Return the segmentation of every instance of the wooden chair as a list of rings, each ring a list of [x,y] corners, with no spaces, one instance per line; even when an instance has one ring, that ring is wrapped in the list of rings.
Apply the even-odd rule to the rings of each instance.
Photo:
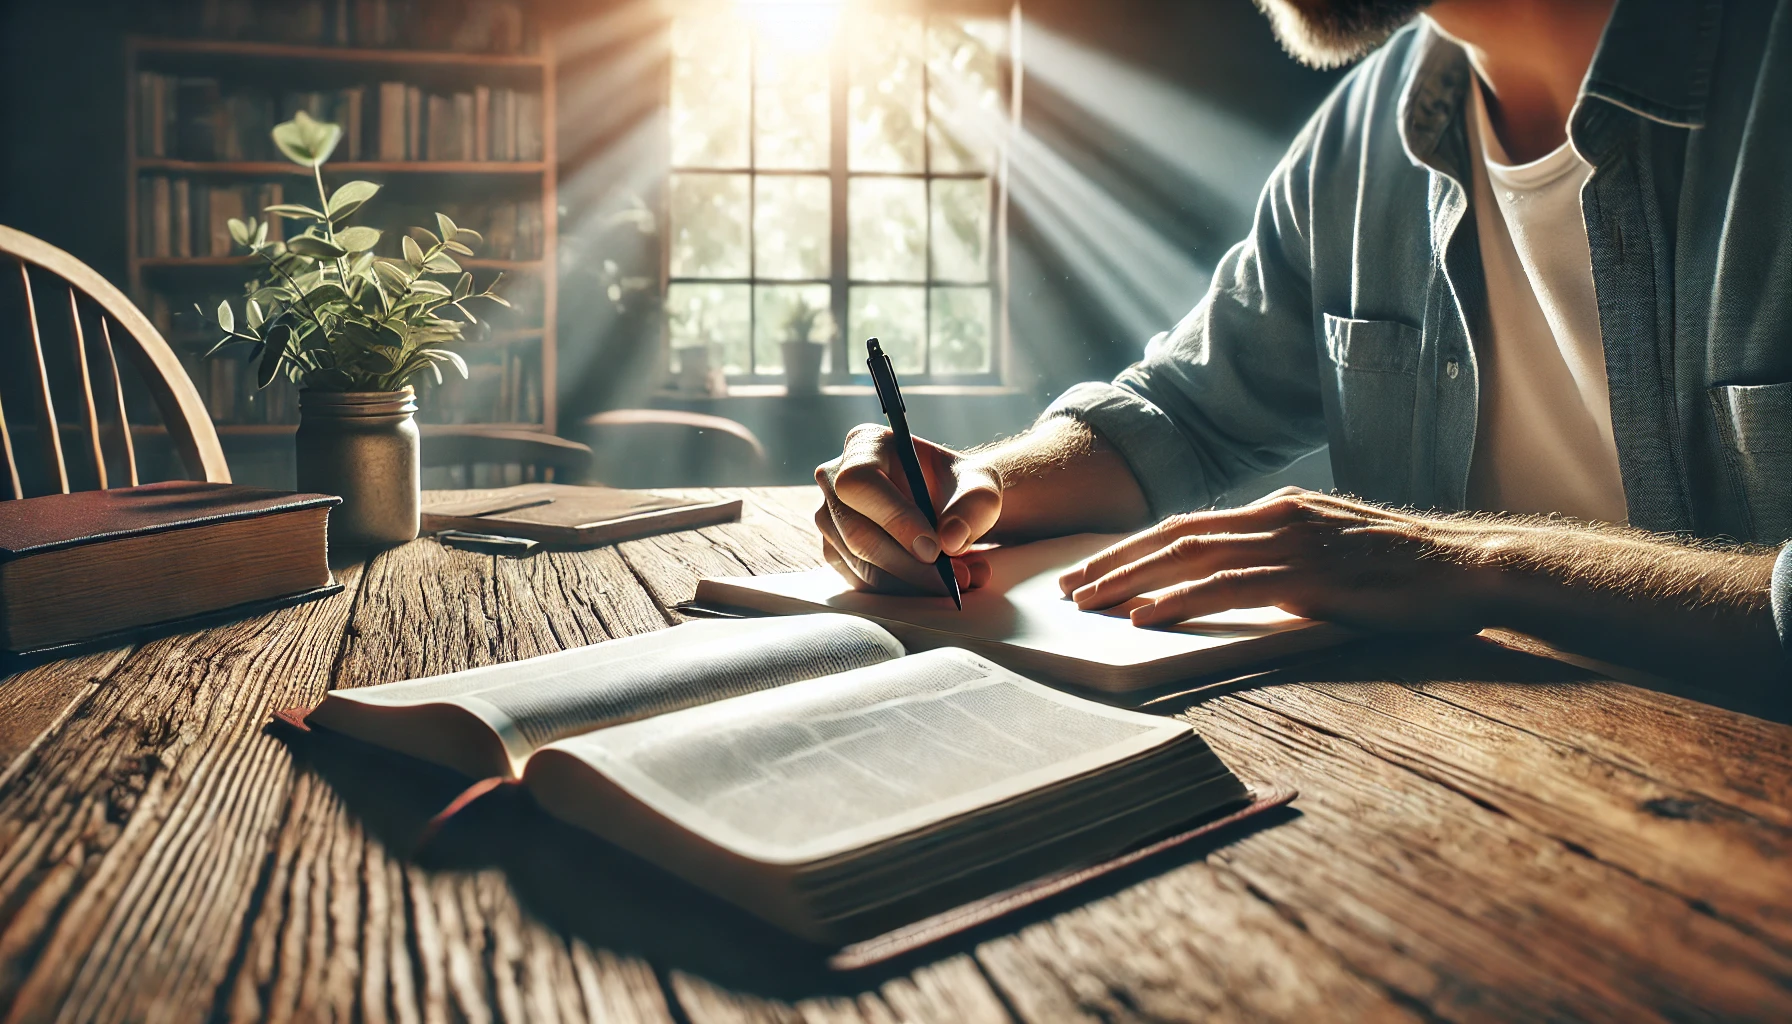
[[[70,464],[64,456],[63,430],[80,431],[99,488],[139,483],[138,457],[128,418],[116,350],[122,347],[159,410],[169,438],[189,478],[228,484],[230,475],[219,440],[203,402],[170,346],[145,316],[120,290],[66,251],[18,230],[0,225],[0,252],[17,265],[31,350],[22,375],[36,408],[28,428],[41,452],[37,472],[22,479],[14,433],[23,434],[0,401],[0,457],[5,461],[5,482],[13,499],[27,496],[26,479],[43,482],[33,493],[69,492]],[[46,351],[46,334],[65,343],[74,366],[81,422],[70,427],[58,419]],[[63,304],[67,303],[66,332],[38,310],[41,295],[45,314]],[[108,469],[107,433],[123,473],[115,475]]]
[[[460,479],[425,480],[425,486],[482,487],[534,482],[580,483],[587,479],[593,452],[584,444],[536,431],[509,429],[427,425],[422,428],[421,458],[426,475],[432,469],[460,470]],[[489,468],[489,476],[477,472],[481,466]]]
[[[580,422],[593,451],[595,476],[606,484],[631,487],[723,485],[765,483],[769,463],[766,448],[749,427],[725,417],[679,410],[637,408],[606,411],[588,416]]]

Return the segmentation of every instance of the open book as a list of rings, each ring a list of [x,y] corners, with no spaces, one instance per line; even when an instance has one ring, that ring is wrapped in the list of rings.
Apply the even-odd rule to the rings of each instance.
[[[1057,581],[1061,573],[1121,539],[1121,535],[1082,534],[987,550],[991,583],[964,593],[962,612],[948,598],[877,594],[852,590],[833,569],[700,580],[695,596],[696,604],[776,615],[831,611],[863,616],[883,626],[914,650],[947,645],[968,649],[1016,671],[1059,684],[1115,693],[1148,689],[1192,677],[1232,670],[1340,643],[1357,634],[1345,627],[1294,616],[1273,607],[1238,609],[1159,628],[1134,628],[1127,614],[1138,600],[1107,610],[1083,611],[1062,594]]]
[[[1029,681],[964,650],[941,649],[908,656],[890,633],[858,617],[818,614],[767,620],[704,621],[501,666],[329,694],[304,721],[447,766],[471,776],[519,779],[541,806],[800,936],[833,943],[862,938],[1058,870],[1098,861],[1189,821],[1246,803],[1248,791],[1185,723],[1100,705]]]

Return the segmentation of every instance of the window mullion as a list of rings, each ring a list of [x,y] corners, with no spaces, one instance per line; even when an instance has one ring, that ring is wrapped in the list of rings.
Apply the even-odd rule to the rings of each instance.
[[[830,303],[835,326],[836,357],[831,377],[844,382],[850,380],[852,342],[848,333],[849,244],[848,233],[848,173],[850,114],[848,101],[850,84],[846,52],[851,30],[850,14],[844,14],[829,54],[830,68],[830,151],[829,162],[830,188]]]
[[[756,250],[757,156],[757,110],[759,29],[755,27],[748,32],[748,177],[747,229],[749,282],[757,282]],[[757,283],[749,283],[747,293],[748,331],[746,341],[748,375],[757,375]]]

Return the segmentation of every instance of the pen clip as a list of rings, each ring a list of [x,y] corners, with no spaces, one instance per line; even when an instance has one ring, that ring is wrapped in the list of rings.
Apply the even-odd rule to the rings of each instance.
[[[905,406],[896,379],[892,360],[881,348],[877,338],[867,340],[868,357],[867,362],[875,389],[886,414],[906,412]]]

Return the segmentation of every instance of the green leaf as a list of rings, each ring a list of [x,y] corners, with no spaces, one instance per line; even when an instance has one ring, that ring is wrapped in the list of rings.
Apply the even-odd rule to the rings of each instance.
[[[277,373],[283,356],[291,342],[292,336],[291,330],[283,326],[276,331],[270,332],[257,367],[257,377],[258,387],[265,388],[270,385]]]
[[[277,215],[291,219],[307,218],[317,220],[326,220],[325,213],[301,204],[278,204],[264,208],[264,213]]]
[[[243,220],[236,218],[228,218],[227,223],[227,229],[233,241],[242,246],[248,246],[253,236],[251,230],[250,225]]]
[[[402,240],[402,249],[405,259],[411,266],[420,270],[424,265],[424,258],[422,250],[415,239],[406,234]]]
[[[360,180],[347,182],[332,193],[327,202],[327,211],[333,220],[345,218],[360,206],[372,198],[382,188],[378,184]]]
[[[328,159],[341,138],[342,130],[339,125],[317,121],[301,109],[292,120],[276,126],[272,132],[273,141],[285,156],[295,163],[308,168],[318,167]]]
[[[287,243],[289,250],[299,254],[321,259],[333,259],[346,255],[348,251],[332,244],[326,240],[312,235],[301,235],[292,239]]]
[[[269,228],[269,221],[258,221],[252,217],[251,222],[255,228],[253,238],[252,247],[258,250],[267,245],[267,236]]]
[[[434,233],[423,227],[412,227],[409,231],[410,235],[421,243],[433,248],[440,245],[442,240],[437,237]]]
[[[467,246],[457,241],[450,240],[443,243],[443,248],[447,251],[456,253],[465,256],[470,256],[474,255],[474,251]]]
[[[452,219],[443,213],[437,211],[436,216],[442,240],[451,240],[455,238],[457,233],[457,227]]]
[[[265,321],[264,311],[257,301],[252,297],[246,301],[247,322],[250,329],[259,329]]]
[[[411,288],[414,293],[451,298],[453,294],[448,287],[434,280],[419,278],[411,283]]]
[[[432,350],[432,354],[438,353],[454,366],[464,379],[469,377],[469,369],[463,358],[456,352],[445,349]]]
[[[372,249],[379,241],[381,234],[379,230],[364,226],[357,226],[339,230],[336,234],[337,244],[348,252],[365,252]]]
[[[412,276],[392,261],[382,259],[375,262],[374,267],[375,272],[388,291],[395,296],[403,294],[409,287]]]
[[[452,293],[453,300],[458,301],[467,297],[472,293],[473,279],[471,273],[463,273],[454,286]]]
[[[228,333],[234,333],[235,327],[234,313],[227,300],[220,302],[217,312],[217,320],[221,329]]]
[[[459,227],[453,239],[457,243],[473,246],[482,245],[484,240],[480,232],[464,227]]]
[[[346,291],[334,282],[323,282],[308,290],[305,297],[306,303],[315,311],[321,312],[323,308],[333,303],[342,302],[349,302],[350,298]]]
[[[456,273],[461,272],[461,266],[450,256],[444,252],[440,252],[428,259],[425,263],[423,269],[433,273]]]

